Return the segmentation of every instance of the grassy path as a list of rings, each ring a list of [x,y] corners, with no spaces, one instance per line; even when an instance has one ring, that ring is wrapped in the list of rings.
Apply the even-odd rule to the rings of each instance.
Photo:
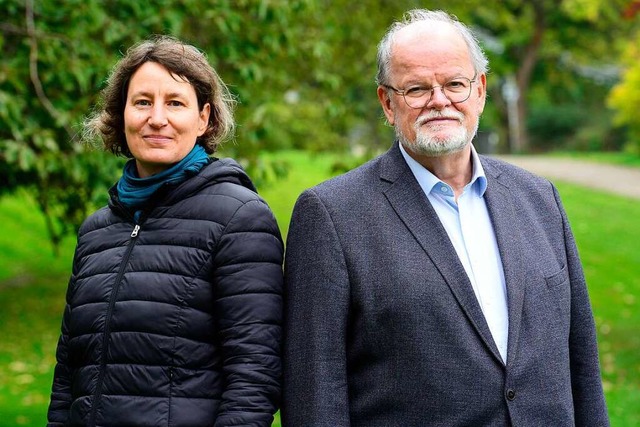
[[[623,165],[615,165],[592,161],[588,161],[563,157],[535,156],[528,155],[526,156],[498,156],[499,158],[550,179],[559,180],[632,198],[640,199],[640,167],[635,167]]]

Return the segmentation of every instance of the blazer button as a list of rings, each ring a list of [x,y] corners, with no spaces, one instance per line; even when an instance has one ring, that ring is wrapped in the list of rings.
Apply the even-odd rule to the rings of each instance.
[[[513,401],[515,398],[516,394],[514,390],[512,389],[508,389],[506,393],[506,396],[509,401]]]

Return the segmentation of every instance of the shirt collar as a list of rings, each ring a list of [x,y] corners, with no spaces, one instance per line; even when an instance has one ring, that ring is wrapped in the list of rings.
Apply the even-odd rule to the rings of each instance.
[[[403,157],[423,190],[428,195],[436,185],[443,182],[408,154],[400,142],[399,147]],[[472,166],[473,174],[470,183],[465,186],[465,188],[472,188],[479,197],[483,197],[487,187],[487,181],[486,176],[478,155],[473,144],[470,144],[471,148]]]

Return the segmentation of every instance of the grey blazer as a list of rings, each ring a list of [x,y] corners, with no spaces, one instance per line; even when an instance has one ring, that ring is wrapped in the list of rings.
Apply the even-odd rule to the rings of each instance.
[[[502,258],[508,295],[509,328],[508,359],[503,364],[466,273],[436,214],[395,144],[388,152],[362,166],[304,192],[296,202],[288,234],[285,268],[285,322],[283,426],[405,426],[609,426],[600,375],[594,322],[582,270],[571,230],[556,190],[548,181],[501,161],[480,156],[489,183],[485,196]]]

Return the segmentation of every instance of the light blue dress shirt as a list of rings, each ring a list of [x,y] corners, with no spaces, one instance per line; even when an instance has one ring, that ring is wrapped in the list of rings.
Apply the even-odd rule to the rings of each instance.
[[[466,186],[456,202],[454,193],[451,187],[440,180],[428,170],[407,154],[400,143],[401,153],[437,214],[451,241],[472,285],[475,294],[501,356],[506,365],[507,357],[508,331],[508,320],[507,297],[503,268],[492,223],[483,197],[487,187],[487,180],[475,148],[471,145],[473,172],[472,179]]]

